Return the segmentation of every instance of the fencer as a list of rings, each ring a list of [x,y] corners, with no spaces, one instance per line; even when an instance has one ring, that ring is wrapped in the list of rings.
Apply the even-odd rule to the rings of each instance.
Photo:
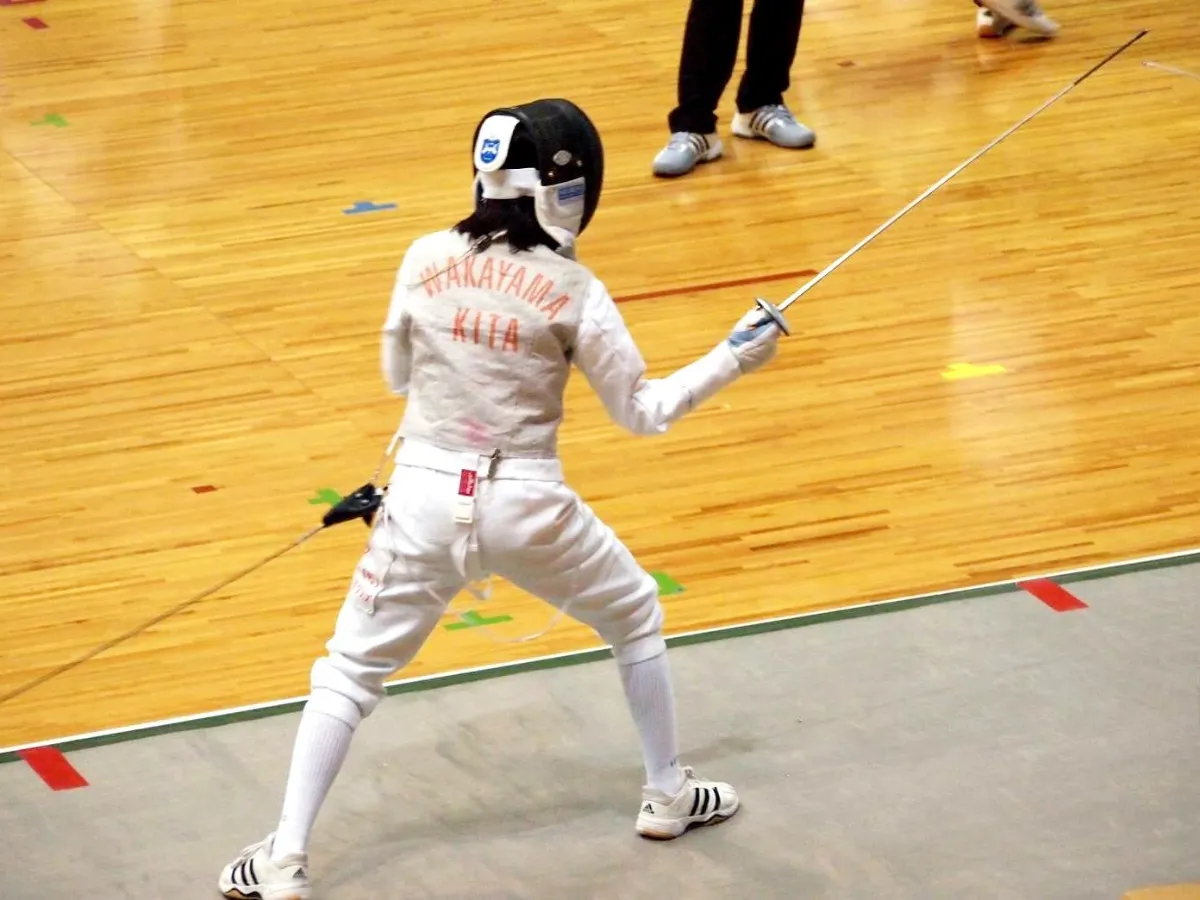
[[[605,171],[601,138],[589,117],[569,100],[549,99],[491,111],[477,125],[474,140],[474,210],[454,227],[418,238],[403,257],[382,333],[382,369],[392,391],[406,398],[394,471],[324,655],[311,668],[311,692],[301,716],[278,827],[266,839],[245,849],[218,877],[225,897],[300,900],[311,897],[308,858],[309,834],[358,726],[383,698],[385,680],[413,659],[456,594],[472,581],[494,573],[593,628],[611,646],[643,751],[646,778],[635,826],[647,838],[672,839],[694,826],[721,822],[736,813],[740,800],[730,785],[702,779],[678,760],[675,709],[656,583],[614,533],[564,481],[556,444],[570,366],[580,369],[614,421],[635,434],[654,435],[775,355],[780,328],[757,308],[749,311],[709,353],[664,378],[648,379],[645,362],[605,285],[575,258],[575,244],[597,210]]]

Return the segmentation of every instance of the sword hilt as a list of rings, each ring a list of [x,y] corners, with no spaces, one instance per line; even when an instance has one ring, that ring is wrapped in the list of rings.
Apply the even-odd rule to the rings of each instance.
[[[785,336],[790,336],[790,329],[782,311],[772,303],[760,298],[756,298],[756,304],[779,328]]]

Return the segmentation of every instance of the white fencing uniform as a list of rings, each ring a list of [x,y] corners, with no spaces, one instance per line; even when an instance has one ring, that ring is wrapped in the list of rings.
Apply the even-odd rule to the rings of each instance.
[[[729,784],[704,780],[679,762],[673,698],[656,584],[610,530],[564,482],[556,446],[570,366],[580,368],[614,420],[634,433],[654,435],[743,374],[764,365],[775,353],[780,319],[753,308],[709,354],[663,379],[648,380],[643,359],[605,287],[569,254],[596,209],[603,177],[603,151],[597,130],[582,110],[568,100],[551,98],[493,111],[480,124],[475,138],[476,216],[491,214],[490,202],[518,201],[507,213],[518,225],[530,206],[543,235],[560,245],[515,252],[503,241],[504,228],[488,232],[495,243],[475,242],[452,230],[433,233],[414,242],[404,257],[383,331],[383,372],[393,391],[407,397],[395,470],[324,656],[313,665],[311,694],[301,717],[277,832],[246,848],[221,872],[217,887],[228,898],[310,900],[307,843],[319,810],[347,754],[356,727],[382,699],[384,680],[411,660],[436,627],[452,598],[471,582],[493,573],[567,611],[594,629],[613,649],[627,701],[641,741],[646,773],[636,827],[645,838],[673,839],[695,826],[722,822],[738,811],[740,799]]]
[[[322,688],[349,698],[365,717],[383,696],[383,680],[410,661],[436,627],[449,602],[469,582],[493,573],[559,607],[570,601],[568,613],[593,628],[610,645],[619,663],[635,663],[663,653],[662,616],[655,582],[606,524],[564,482],[555,442],[563,414],[563,394],[572,363],[583,372],[614,420],[636,434],[662,433],[675,420],[742,374],[734,350],[724,341],[702,359],[662,380],[647,380],[645,364],[611,296],[587,268],[544,247],[516,254],[502,242],[473,255],[467,237],[448,230],[416,240],[402,262],[383,336],[383,372],[393,391],[408,396],[396,469],[367,550],[357,568],[326,656],[316,662],[312,675],[315,702]]]

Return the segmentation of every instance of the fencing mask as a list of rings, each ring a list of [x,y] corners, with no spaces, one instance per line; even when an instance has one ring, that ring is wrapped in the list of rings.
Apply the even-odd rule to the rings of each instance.
[[[478,199],[500,200],[533,197],[538,224],[569,253],[576,237],[587,227],[597,208],[603,180],[603,148],[597,129],[582,109],[565,99],[542,99],[515,106],[497,109],[487,114],[476,129],[474,141],[475,195]]]

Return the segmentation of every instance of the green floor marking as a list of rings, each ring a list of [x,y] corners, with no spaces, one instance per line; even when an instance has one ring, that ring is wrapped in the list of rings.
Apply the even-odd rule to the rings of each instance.
[[[308,503],[311,505],[327,504],[331,506],[335,506],[341,501],[342,496],[331,489],[323,488],[316,491],[316,497],[308,499]]]
[[[58,128],[67,127],[68,124],[65,118],[59,114],[50,114],[41,119],[30,123],[35,126],[48,124]]]
[[[472,609],[458,616],[461,621],[445,625],[446,630],[458,630],[485,625],[495,624],[512,621],[512,616],[502,615],[491,617],[485,617]]]
[[[658,586],[660,596],[665,596],[685,591],[683,587],[666,573],[656,572],[651,573]]]

